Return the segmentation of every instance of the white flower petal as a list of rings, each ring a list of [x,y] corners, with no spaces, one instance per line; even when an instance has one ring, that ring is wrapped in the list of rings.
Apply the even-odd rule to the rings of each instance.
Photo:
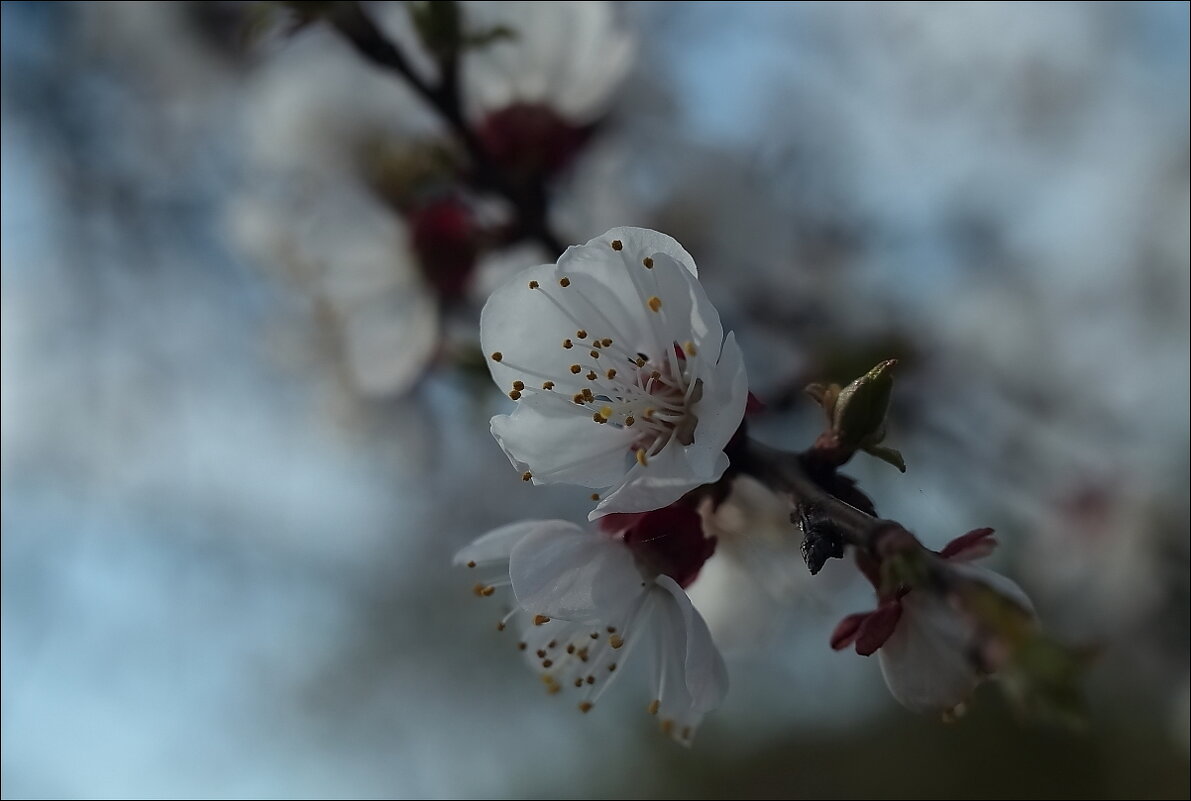
[[[515,522],[490,531],[458,551],[453,560],[455,565],[463,565],[472,562],[479,563],[508,560],[514,546],[523,538],[537,530],[548,530],[555,531],[562,528],[567,528],[582,531],[579,527],[565,521],[551,520],[529,520]]]
[[[738,429],[743,419],[748,397],[748,382],[742,353],[735,340],[734,332],[730,332],[724,342],[718,364],[712,369],[703,372],[703,398],[695,408],[698,420],[693,443],[684,447],[686,460],[694,473],[704,475],[715,474],[715,480],[723,473],[723,467],[716,473],[715,468],[724,448]]]
[[[587,532],[572,524],[560,524],[550,527],[542,527],[531,533],[514,546],[510,560],[510,577],[519,605],[531,614],[581,622],[614,620],[642,594],[644,583],[629,549],[620,542],[597,532]]]
[[[632,355],[641,350],[657,363],[667,362],[676,337],[672,330],[681,331],[680,345],[692,336],[687,331],[691,321],[691,290],[674,265],[684,266],[693,284],[696,271],[693,259],[676,241],[666,235],[646,229],[624,227],[612,229],[581,246],[572,246],[559,258],[558,266],[559,276],[568,276],[582,297],[589,298],[592,306],[608,319],[605,325],[614,328],[613,338],[620,337],[622,349]],[[659,276],[655,272],[669,273],[666,286],[672,290],[675,284],[682,290],[673,292],[671,303],[676,307],[674,313],[660,314],[649,309],[650,298],[658,297],[666,308],[666,296],[659,287]],[[700,307],[701,314],[719,321],[715,310],[705,298],[705,306]],[[655,259],[653,269],[645,268],[645,261],[663,253],[668,259]],[[671,320],[671,327],[663,325],[666,320]],[[620,243],[620,250],[616,249],[612,243]]]
[[[647,280],[644,284],[650,296],[657,296],[662,302],[656,313],[662,322],[667,341],[684,345],[689,342],[696,346],[700,362],[713,364],[718,360],[723,339],[723,331],[718,312],[707,296],[705,291],[693,273],[667,254],[659,252],[652,255],[654,267],[646,272]]]
[[[659,577],[651,591],[641,615],[646,620],[655,655],[654,699],[657,705],[651,709],[660,718],[663,730],[683,745],[689,745],[704,715],[721,703],[727,690],[727,674],[721,657],[707,631],[707,627],[679,586],[668,577]]]
[[[672,603],[665,605],[676,629],[684,633],[684,648],[683,661],[685,686],[690,697],[692,711],[701,714],[718,707],[725,697],[728,687],[727,671],[720,653],[712,639],[706,623],[693,606],[687,595],[675,581],[667,576],[658,576],[655,583],[667,592]]]
[[[620,481],[626,472],[626,465],[631,458],[630,446],[634,436],[630,429],[595,423],[589,415],[580,413],[571,403],[550,392],[526,393],[512,414],[495,416],[491,421],[492,433],[510,460],[519,470],[531,472],[534,483],[572,483],[594,488],[603,488]]]
[[[902,599],[903,612],[893,633],[878,651],[882,671],[891,694],[904,706],[918,713],[937,713],[946,711],[965,701],[982,679],[969,658],[972,633],[968,622],[946,600],[925,592],[911,592]]]
[[[694,259],[675,239],[663,233],[651,229],[628,226],[623,226],[610,229],[603,234],[588,241],[584,247],[594,247],[601,251],[611,248],[612,241],[620,240],[624,249],[618,252],[625,262],[635,267],[641,266],[643,259],[661,253],[669,256],[688,270],[691,275],[697,278],[698,272]]]
[[[595,520],[608,514],[647,511],[668,506],[696,487],[717,481],[729,465],[729,458],[720,451],[709,473],[696,474],[686,458],[686,449],[673,443],[656,456],[649,458],[648,466],[635,465],[620,486],[605,495],[599,503],[589,514],[589,520]]]
[[[554,382],[558,391],[573,394],[582,384],[582,376],[571,372],[570,365],[584,362],[585,350],[575,347],[563,348],[564,339],[576,339],[577,327],[592,324],[590,320],[575,320],[575,294],[559,287],[556,266],[548,264],[526,268],[493,292],[482,309],[480,324],[481,347],[488,358],[488,364],[494,381],[506,393],[518,379],[530,387],[539,388],[545,380]],[[536,281],[541,290],[529,288]]]
[[[662,318],[649,310],[647,301],[658,292],[652,272],[643,266],[644,259],[662,252],[679,264],[694,274],[694,261],[672,238],[646,229],[619,228],[566,251],[555,265],[542,265],[526,269],[494,291],[481,312],[481,342],[495,382],[506,392],[515,380],[539,387],[544,379],[571,393],[587,384],[582,377],[589,368],[601,373],[610,367],[624,369],[627,359],[643,352],[660,364],[667,360],[675,338],[661,329]],[[704,295],[699,310],[700,337],[719,330],[718,315]],[[611,337],[615,346],[597,359],[590,358],[590,341]],[[688,295],[682,320],[682,331],[688,330],[691,320],[688,286],[681,290]],[[688,331],[678,339],[680,344],[695,336]],[[623,243],[620,252],[611,248],[613,240]],[[570,371],[573,364],[581,365],[581,373]],[[563,347],[567,339],[573,347]]]
[[[1031,614],[1035,613],[1034,605],[1023,589],[1011,579],[992,570],[968,563],[956,563],[952,562],[949,566],[952,571],[971,580],[982,582],[994,590],[1020,606]]]

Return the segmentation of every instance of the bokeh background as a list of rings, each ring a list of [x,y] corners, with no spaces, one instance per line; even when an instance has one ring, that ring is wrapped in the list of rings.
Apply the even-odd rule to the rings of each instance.
[[[877,797],[1186,797],[1189,792],[1189,252],[1188,4],[627,3],[598,10],[467,4],[465,14],[506,23],[515,35],[498,46],[526,50],[503,74],[479,60],[465,85],[491,105],[510,84],[595,131],[550,182],[550,222],[568,244],[624,223],[666,230],[693,252],[711,296],[743,346],[754,392],[769,404],[754,426],[758,438],[795,450],[812,441],[821,414],[799,391],[810,379],[848,379],[881,358],[901,359],[889,442],[907,456],[907,475],[871,459],[849,466],[880,508],[936,547],[974,526],[996,526],[1004,544],[995,564],[1025,586],[1057,637],[1101,648],[1087,682],[1090,716],[1082,733],[1021,723],[989,687],[957,725],[917,718],[891,701],[875,662],[826,647],[836,620],[869,605],[865,588],[837,564],[813,580],[790,567],[783,595],[728,623],[732,691],[688,751],[659,736],[628,681],[587,717],[542,692],[450,556],[478,533],[516,518],[585,515],[586,491],[523,485],[488,434],[487,419],[510,404],[477,369],[476,318],[487,290],[516,267],[552,257],[539,243],[467,242],[461,277],[414,246],[425,198],[460,201],[469,227],[497,229],[511,212],[495,198],[451,185],[450,133],[398,78],[365,63],[329,28],[264,4],[2,4],[2,792],[7,797]],[[415,47],[403,7],[367,7],[398,40]]]

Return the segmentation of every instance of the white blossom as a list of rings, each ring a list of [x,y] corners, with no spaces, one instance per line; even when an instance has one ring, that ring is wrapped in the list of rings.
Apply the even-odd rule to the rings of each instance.
[[[922,587],[897,592],[892,596],[883,598],[876,611],[850,615],[841,622],[832,637],[832,647],[838,650],[853,644],[860,655],[878,653],[883,677],[893,697],[910,710],[921,713],[949,714],[958,709],[982,681],[996,672],[998,656],[994,633],[982,630],[975,618],[949,593]],[[944,560],[953,580],[980,583],[1032,615],[1032,603],[1017,584],[1001,574],[966,562],[989,554],[996,545],[991,529],[980,529],[956,539],[936,555]]]
[[[990,673],[990,666],[982,664],[976,653],[981,644],[981,636],[968,615],[956,607],[950,599],[930,592],[912,591],[901,600],[902,613],[892,634],[879,649],[878,654],[883,676],[893,697],[910,710],[921,713],[945,713],[960,706]],[[1027,609],[1033,608],[1028,598],[1016,583],[994,571],[970,565],[954,567],[971,580],[982,582]]]
[[[724,340],[718,314],[699,284],[693,258],[672,238],[648,229],[615,228],[581,246],[570,247],[556,263],[527,268],[491,295],[481,315],[481,340],[494,381],[519,404],[513,414],[494,416],[490,427],[499,444],[525,479],[540,483],[571,483],[610,491],[589,516],[593,519],[610,513],[643,511],[665,507],[693,488],[718,480],[730,461],[723,451],[741,423],[747,399],[747,381],[742,355],[732,333]]]
[[[660,719],[662,730],[683,744],[689,744],[703,716],[720,704],[727,690],[726,668],[704,621],[676,580],[636,557],[631,545],[611,535],[585,529],[562,520],[516,522],[486,534],[457,553],[454,562],[479,570],[482,580],[475,587],[476,595],[491,596],[498,587],[511,585],[517,605],[497,625],[501,630],[514,621],[520,628],[519,646],[552,694],[573,689],[580,691],[579,710],[587,713],[623,671],[624,664],[640,647],[653,653],[652,698],[646,710]]]

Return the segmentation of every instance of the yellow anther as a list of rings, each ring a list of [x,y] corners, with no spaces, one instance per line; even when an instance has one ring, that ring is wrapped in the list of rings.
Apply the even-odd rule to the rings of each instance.
[[[572,374],[576,374],[580,373],[582,368],[579,364],[572,364],[570,367],[570,371]]]
[[[569,278],[564,277],[559,280],[560,286],[565,288],[569,286],[571,282]]]
[[[523,472],[521,476],[522,480],[527,482],[532,479],[532,473],[528,471]]]
[[[517,380],[513,382],[512,387],[513,390],[520,391],[525,389],[525,385],[521,380]]]
[[[637,357],[639,358],[635,360],[635,364],[640,368],[644,367],[647,362],[646,358],[641,357]]]
[[[475,568],[477,563],[474,561],[469,561],[466,566],[469,568]]]
[[[599,413],[605,418],[611,418],[613,415],[613,411],[612,407],[606,405],[600,408]]]
[[[494,594],[495,590],[494,586],[489,585],[484,587],[481,591],[481,595],[484,597],[489,597]]]
[[[660,707],[660,700],[655,699],[648,705],[647,710],[650,715],[656,715]]]
[[[614,368],[606,370],[606,376],[608,379],[612,379],[616,376],[617,372]]]
[[[612,634],[609,638],[609,643],[613,649],[617,649],[621,648],[624,644],[624,639],[617,634]]]
[[[648,299],[647,304],[652,311],[657,312],[659,311],[662,305],[662,301],[657,296],[653,296]]]
[[[600,495],[598,493],[594,493],[590,496],[592,501],[597,501],[600,499]]]
[[[576,337],[580,339],[584,339],[588,336],[588,332],[583,329],[579,329],[576,333]]]
[[[627,427],[631,426],[635,424],[635,417],[631,416],[626,417],[623,424]]]
[[[493,361],[500,362],[503,358],[503,354],[498,351],[491,353],[491,358]]]
[[[551,618],[547,616],[541,615],[534,615],[533,621],[533,625],[538,626],[544,625],[545,623],[550,622]]]
[[[513,390],[508,393],[508,395],[511,399],[515,401],[521,399],[521,392],[517,390]]]
[[[539,282],[535,280],[531,280],[528,285],[530,289],[539,289]]]
[[[655,370],[651,372],[651,378],[655,379],[656,380],[661,378],[661,372],[657,370]]]
[[[543,382],[542,387],[545,390],[552,390],[555,385],[553,381],[546,380],[548,381]]]
[[[645,257],[643,260],[643,264],[646,269],[652,269],[654,265],[654,260],[650,257]]]
[[[472,590],[474,595],[478,597],[482,597],[485,585],[478,583],[473,586]]]
[[[649,407],[644,410],[643,415],[646,419],[652,419],[656,413],[656,411],[653,407]]]
[[[696,347],[692,341],[688,341],[683,345],[683,349],[688,356],[695,356],[697,353]]]
[[[672,719],[665,719],[661,721],[661,730],[664,734],[669,735],[673,732],[674,723]]]
[[[549,695],[558,694],[562,689],[561,685],[555,683],[551,683],[547,685],[547,691]]]
[[[584,701],[579,703],[578,707],[581,712],[586,714],[588,712],[593,708],[593,703],[586,701]]]
[[[611,244],[612,250],[619,251],[623,249],[623,243],[619,240],[612,240]]]
[[[648,465],[648,460],[645,448],[641,448],[636,451],[636,459],[639,464],[644,467]]]

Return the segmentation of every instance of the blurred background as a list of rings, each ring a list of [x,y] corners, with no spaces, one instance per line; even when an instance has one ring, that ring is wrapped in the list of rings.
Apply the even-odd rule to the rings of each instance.
[[[1189,790],[1189,166],[1188,4],[463,3],[463,21],[476,40],[462,56],[460,115],[477,148],[470,150],[400,76],[365,62],[329,24],[277,4],[3,3],[2,20],[2,788],[5,797],[1045,797],[1187,797]],[[477,314],[489,289],[513,271],[623,223],[665,230],[693,252],[710,295],[743,347],[753,390],[767,405],[753,432],[774,446],[802,449],[820,428],[820,412],[800,391],[812,379],[848,380],[883,357],[900,359],[889,441],[910,463],[906,475],[868,457],[848,466],[880,508],[935,547],[976,526],[996,526],[1003,544],[994,564],[1024,585],[1056,637],[1101,648],[1089,677],[1086,732],[1019,723],[992,687],[980,690],[964,720],[950,726],[911,715],[888,697],[876,662],[827,648],[829,633],[842,615],[871,607],[870,592],[839,562],[811,580],[794,559],[766,603],[720,621],[733,689],[688,752],[659,735],[644,711],[645,691],[626,682],[589,716],[544,693],[450,556],[479,533],[524,516],[581,518],[590,506],[586,490],[523,485],[489,436],[487,419],[511,405],[489,382],[478,354]],[[415,74],[433,81],[435,63],[403,3],[365,5],[366,13],[408,53]]]

